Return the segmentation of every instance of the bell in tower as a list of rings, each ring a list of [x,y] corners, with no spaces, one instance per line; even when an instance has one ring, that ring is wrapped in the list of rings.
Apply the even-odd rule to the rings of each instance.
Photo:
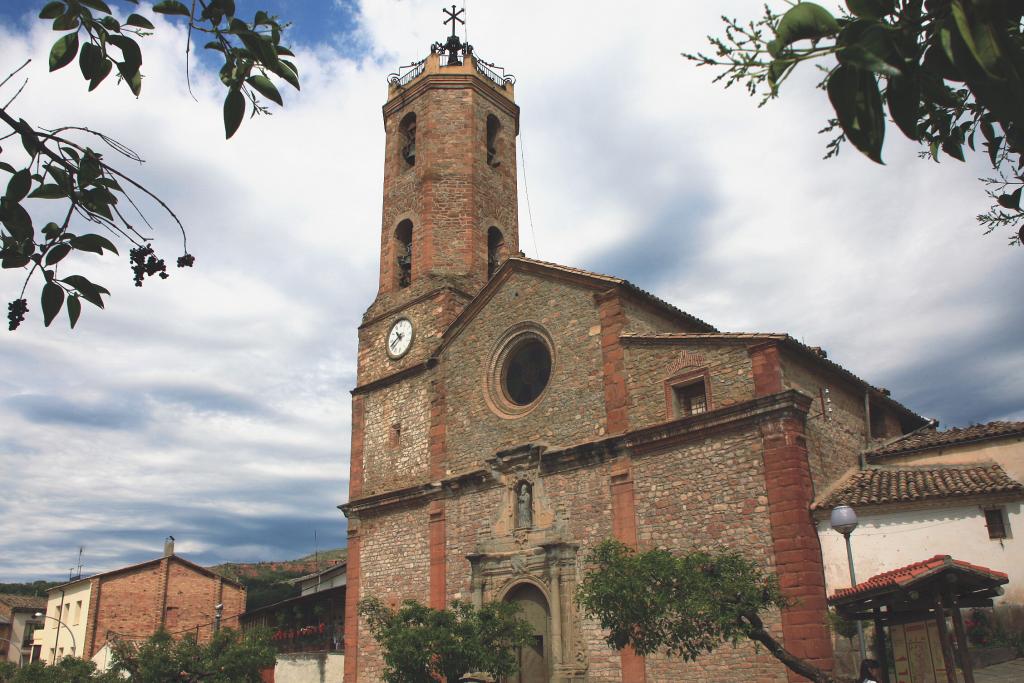
[[[506,257],[518,251],[517,190],[515,147],[520,108],[514,103],[514,79],[475,55],[472,46],[463,43],[455,32],[462,10],[445,11],[453,30],[445,43],[435,43],[427,57],[392,74],[383,111],[386,139],[379,295],[372,308],[381,312],[447,285],[473,296]]]

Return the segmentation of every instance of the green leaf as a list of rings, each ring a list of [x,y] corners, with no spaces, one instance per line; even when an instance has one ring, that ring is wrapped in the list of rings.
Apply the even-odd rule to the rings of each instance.
[[[892,34],[876,22],[865,20],[857,20],[845,27],[841,32],[839,43],[845,46],[836,53],[839,62],[888,76],[901,75],[901,71],[896,64],[899,60]]]
[[[70,10],[69,9],[66,13],[56,18],[53,23],[52,28],[56,31],[65,31],[78,29],[80,25],[80,21],[76,13]]]
[[[65,13],[65,5],[63,2],[55,1],[48,3],[43,7],[38,16],[41,19],[55,19]]]
[[[57,263],[69,254],[72,247],[66,243],[60,243],[50,248],[46,254],[45,265],[52,265]]]
[[[266,76],[260,75],[254,75],[245,80],[246,82],[259,92],[263,96],[283,106],[283,102],[280,94],[277,88]]]
[[[62,68],[71,62],[77,54],[79,44],[77,32],[73,32],[65,35],[58,39],[52,46],[49,57],[49,69],[51,72]]]
[[[245,99],[239,88],[231,88],[225,99],[223,112],[226,136],[227,140],[231,138],[240,126],[245,112]]]
[[[32,223],[31,217],[28,213],[20,204],[10,202],[4,196],[0,210],[0,216],[3,224],[17,241],[22,242],[31,242],[34,237],[34,229]]]
[[[137,72],[142,63],[142,56],[141,51],[137,43],[131,37],[120,35],[112,35],[108,37],[108,42],[120,49],[124,58],[122,74],[128,72],[133,74]]]
[[[874,161],[881,164],[881,152],[884,139],[884,116],[880,94],[874,74],[848,65],[839,65],[828,78],[827,92],[841,126],[848,139],[859,150]]]
[[[170,15],[191,16],[191,13],[187,6],[176,0],[163,0],[152,7],[153,11],[157,13]]]
[[[920,85],[915,76],[892,76],[888,78],[886,94],[889,112],[895,122],[900,129],[909,139],[917,141],[919,137],[918,123],[920,116]]]
[[[74,328],[81,314],[81,303],[79,297],[76,295],[72,295],[67,298],[67,310],[71,328]]]
[[[57,224],[53,222],[48,222],[42,230],[43,234],[50,240],[55,240],[60,235],[61,229]]]
[[[104,308],[104,304],[100,294],[109,294],[109,291],[98,285],[93,283],[84,277],[79,275],[71,275],[63,278],[62,282],[72,287],[82,295],[80,296],[100,308]]]
[[[148,19],[138,14],[133,13],[129,15],[125,22],[126,25],[133,26],[145,29],[154,29],[155,27]]]
[[[47,199],[61,199],[69,195],[63,186],[56,184],[43,184],[30,194],[28,198]]]
[[[100,22],[107,30],[113,33],[120,33],[121,29],[121,25],[116,19],[111,16],[106,16],[101,19]]]
[[[79,0],[80,4],[95,10],[111,14],[111,10],[109,6],[101,0]]]
[[[1012,193],[1000,195],[997,199],[998,203],[1005,208],[1013,210],[1020,211],[1020,203],[1023,186]]]
[[[19,119],[18,131],[23,146],[27,153],[33,157],[38,154],[42,146],[35,132],[29,124],[23,119]]]
[[[31,175],[29,169],[21,169],[12,176],[8,183],[5,194],[5,198],[10,202],[15,204],[19,202],[27,196],[31,188]]]
[[[86,80],[91,80],[97,76],[100,72],[101,66],[105,59],[101,49],[97,46],[91,43],[86,43],[82,45],[79,57],[79,63],[81,72]]]
[[[950,156],[962,162],[965,161],[962,146],[962,142],[954,137],[946,137],[942,142],[941,147],[943,151]]]
[[[298,73],[294,65],[290,62],[286,60],[279,60],[273,64],[268,64],[267,67],[271,72],[279,76],[291,85],[297,90],[300,90],[300,84],[298,78]]]
[[[100,66],[98,73],[90,80],[89,91],[93,90],[108,76],[112,69],[112,62],[108,59],[104,59]]]
[[[41,305],[44,316],[44,322],[45,326],[49,326],[60,310],[64,302],[64,298],[65,294],[63,288],[53,282],[47,282],[42,289],[41,300]]]
[[[141,94],[142,77],[137,65],[134,66],[125,64],[124,62],[117,62],[118,70],[132,92],[137,97]]]
[[[95,253],[102,254],[104,249],[118,255],[118,250],[110,240],[100,235],[94,234],[79,235],[70,240],[70,244],[76,249]]]
[[[847,0],[846,4],[852,14],[857,17],[871,19],[880,19],[886,15],[894,13],[895,9],[895,4],[894,0]]]
[[[767,47],[770,54],[773,58],[778,58],[784,48],[799,40],[806,39],[816,40],[836,34],[840,28],[839,24],[830,12],[816,3],[803,2],[794,6],[784,14],[776,28],[776,37],[768,43]]]
[[[963,0],[952,0],[951,6],[956,25],[961,37],[978,64],[990,78],[1000,78],[994,71],[998,70],[999,63],[1003,56],[993,23],[986,17],[975,16],[969,19],[963,5]],[[982,3],[971,3],[976,7]],[[981,13],[979,8],[976,15]]]
[[[0,161],[0,170],[2,170],[12,174],[15,173],[15,168],[7,162]]]
[[[795,65],[795,61],[784,59],[778,59],[771,62],[768,69],[768,81],[772,94],[777,94],[778,90],[778,85],[785,76]]]

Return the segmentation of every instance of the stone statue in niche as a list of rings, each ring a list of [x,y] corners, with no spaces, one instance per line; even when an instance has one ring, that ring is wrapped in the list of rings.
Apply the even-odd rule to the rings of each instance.
[[[533,524],[533,493],[531,483],[523,481],[517,487],[517,500],[515,528],[532,528]]]

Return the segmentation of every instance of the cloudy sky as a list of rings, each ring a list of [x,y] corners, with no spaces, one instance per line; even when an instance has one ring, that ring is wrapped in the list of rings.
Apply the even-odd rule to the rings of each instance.
[[[105,312],[88,307],[74,332],[63,317],[45,330],[32,292],[30,317],[16,333],[0,332],[0,516],[0,581],[66,577],[82,545],[86,573],[154,557],[168,533],[178,538],[177,551],[200,563],[286,559],[324,548],[342,545],[345,521],[335,507],[346,499],[356,326],[375,293],[384,144],[381,114],[389,71],[421,58],[445,33],[439,3],[403,0],[301,2],[236,0],[242,15],[266,7],[293,21],[290,40],[301,71],[302,93],[283,88],[286,107],[245,123],[232,141],[223,141],[220,86],[207,61],[193,62],[191,99],[185,83],[185,32],[161,20],[144,45],[145,86],[138,100],[111,79],[90,95],[75,66],[47,75],[46,56],[57,34],[34,16],[43,0],[8,0],[0,5],[0,77],[31,56],[27,86],[12,107],[16,114],[40,126],[83,125],[112,134],[147,159],[132,171],[171,205],[185,223],[197,267],[135,289],[126,260],[84,255],[77,269],[113,291]],[[758,12],[758,2],[650,2],[628,9],[611,1],[545,2],[468,2],[468,37],[481,56],[514,72],[521,119],[520,208],[521,244],[527,255],[623,276],[726,331],[788,331],[945,426],[1024,417],[1024,313],[1017,299],[1024,283],[1024,251],[1008,248],[1004,235],[982,236],[972,217],[989,205],[975,179],[986,172],[981,163],[926,162],[891,128],[882,168],[846,148],[837,160],[822,161],[827,101],[807,80],[791,82],[784,98],[761,109],[743,92],[711,85],[712,72],[685,63],[678,53],[702,48],[722,12],[745,16]],[[180,253],[172,227],[153,211],[157,250],[171,261]],[[0,272],[4,302],[16,298],[21,276]],[[19,77],[0,91],[4,102],[22,82]]]

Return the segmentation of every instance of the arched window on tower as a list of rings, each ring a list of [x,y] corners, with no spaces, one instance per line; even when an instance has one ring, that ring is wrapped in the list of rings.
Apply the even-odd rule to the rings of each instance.
[[[399,223],[395,231],[395,252],[398,287],[403,288],[409,286],[411,282],[412,268],[412,237],[413,225],[410,220],[406,219]]]
[[[408,166],[414,166],[416,158],[416,117],[415,113],[409,112],[401,121],[399,127],[401,157]]]
[[[504,260],[504,249],[505,245],[503,236],[500,230],[493,226],[488,229],[488,260],[487,273],[488,279],[492,277]]]
[[[501,125],[497,117],[490,113],[487,117],[487,127],[486,156],[488,165],[495,167],[500,164],[497,151],[497,141],[500,131]]]

